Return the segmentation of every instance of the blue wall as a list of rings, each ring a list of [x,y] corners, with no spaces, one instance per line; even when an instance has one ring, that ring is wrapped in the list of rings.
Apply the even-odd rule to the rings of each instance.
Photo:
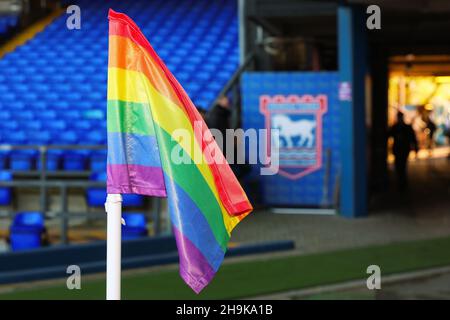
[[[327,110],[322,117],[322,163],[321,168],[300,178],[292,179],[281,174],[270,176],[260,176],[259,171],[260,165],[253,165],[250,178],[245,179],[253,181],[253,185],[258,185],[258,200],[263,204],[273,206],[300,207],[307,207],[330,206],[333,200],[333,192],[340,166],[339,147],[339,105],[337,91],[339,78],[337,72],[250,72],[244,74],[242,80],[242,98],[243,102],[242,115],[243,129],[255,128],[260,129],[265,128],[265,118],[260,109],[260,97],[264,95],[274,96],[279,95],[287,96],[292,95],[310,95],[315,96],[324,94],[327,98]],[[330,177],[328,183],[328,194],[324,199],[324,184],[327,148],[331,151]],[[299,116],[289,115],[292,121],[311,118],[311,116]],[[298,168],[285,169],[292,174],[303,170]],[[285,142],[279,141],[284,146]]]

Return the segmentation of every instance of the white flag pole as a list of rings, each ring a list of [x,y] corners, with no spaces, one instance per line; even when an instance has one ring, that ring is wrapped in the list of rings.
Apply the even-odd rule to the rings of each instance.
[[[121,231],[122,213],[121,215],[122,207],[122,198],[121,194],[108,194],[106,200],[105,207],[107,214],[107,267],[106,300],[121,300]]]

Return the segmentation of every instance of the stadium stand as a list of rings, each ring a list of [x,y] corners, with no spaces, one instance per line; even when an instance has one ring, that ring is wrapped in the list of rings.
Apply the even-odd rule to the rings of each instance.
[[[34,37],[0,59],[0,107],[2,111],[0,117],[0,144],[36,144],[40,145],[53,144],[106,145],[106,97],[108,30],[107,12],[109,8],[126,13],[136,21],[155,49],[186,90],[195,104],[206,107],[211,104],[238,66],[238,38],[236,1],[222,0],[215,1],[203,0],[107,1],[78,0],[70,2],[81,7],[81,30],[69,30],[66,26],[67,16],[63,14]],[[86,150],[51,150],[47,159],[48,170],[105,170],[106,153]],[[17,150],[12,152],[4,151],[0,154],[0,169],[29,170],[42,168],[37,150]]]

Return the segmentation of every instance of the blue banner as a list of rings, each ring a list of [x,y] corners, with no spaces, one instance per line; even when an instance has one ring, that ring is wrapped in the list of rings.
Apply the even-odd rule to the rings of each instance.
[[[252,184],[253,201],[272,206],[293,207],[329,207],[333,205],[340,163],[339,150],[338,73],[334,72],[250,72],[244,74],[242,80],[242,120],[244,129],[267,129],[268,133],[267,146],[269,155],[276,142],[279,152],[279,172],[274,175],[260,175],[261,164],[252,165],[251,173],[246,179],[246,183]],[[275,140],[272,133],[275,128],[279,134],[279,139]]]

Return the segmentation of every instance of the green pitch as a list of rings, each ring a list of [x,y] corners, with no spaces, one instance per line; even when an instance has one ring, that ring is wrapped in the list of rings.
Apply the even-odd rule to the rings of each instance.
[[[399,243],[351,249],[325,253],[262,259],[258,257],[254,260],[229,263],[223,265],[216,277],[209,286],[197,297],[184,283],[178,275],[178,270],[152,271],[145,273],[129,273],[123,276],[122,289],[122,299],[206,299],[239,298],[248,297],[327,284],[337,283],[350,280],[367,278],[366,270],[369,265],[375,264],[380,266],[382,275],[447,265],[450,265],[450,237],[437,239]],[[59,282],[53,282],[51,286],[38,286],[32,289],[26,289],[0,294],[0,299],[105,299],[105,279],[101,277],[94,279],[86,279],[82,279],[82,290],[67,290],[64,278]]]

